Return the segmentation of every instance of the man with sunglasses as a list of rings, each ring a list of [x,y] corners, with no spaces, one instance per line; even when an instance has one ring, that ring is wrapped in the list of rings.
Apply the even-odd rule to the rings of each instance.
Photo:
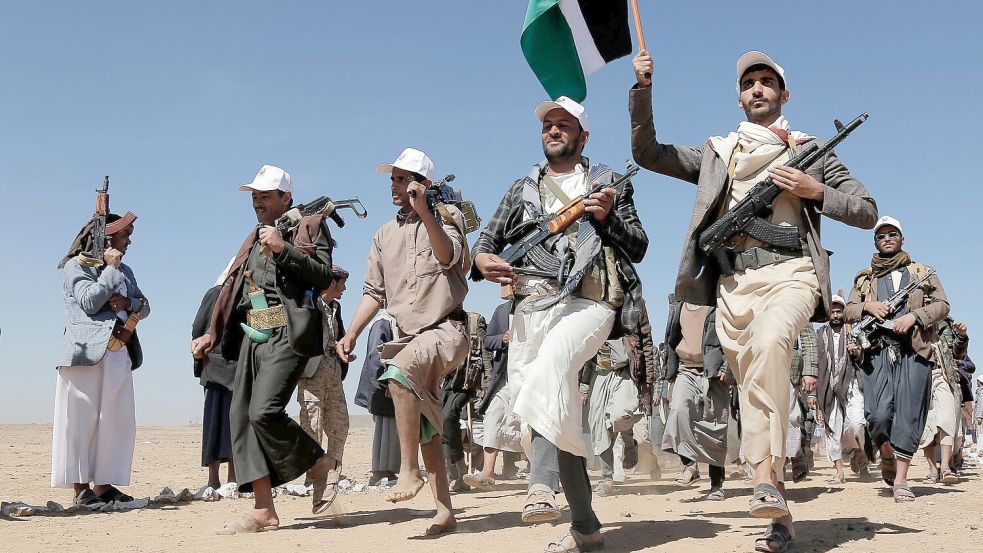
[[[871,265],[858,273],[843,315],[847,323],[856,323],[867,313],[886,323],[879,328],[872,348],[863,352],[855,342],[848,343],[847,348],[864,372],[864,397],[867,428],[874,446],[880,450],[882,478],[893,490],[895,502],[913,501],[915,496],[908,485],[907,477],[913,454],[917,451],[927,418],[932,390],[932,365],[935,361],[933,347],[938,338],[936,327],[949,314],[949,303],[939,278],[933,274],[909,295],[904,306],[893,312],[885,301],[913,280],[920,280],[932,270],[929,266],[913,262],[902,248],[904,241],[902,225],[896,218],[885,216],[880,218],[874,228],[874,241],[877,252],[872,258]]]

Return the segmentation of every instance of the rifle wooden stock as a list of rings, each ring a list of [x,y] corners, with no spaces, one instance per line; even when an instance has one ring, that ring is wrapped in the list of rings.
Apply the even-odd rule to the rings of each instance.
[[[547,228],[551,234],[556,234],[566,229],[581,217],[585,212],[585,207],[583,203],[583,198],[577,197],[561,208],[547,224]]]

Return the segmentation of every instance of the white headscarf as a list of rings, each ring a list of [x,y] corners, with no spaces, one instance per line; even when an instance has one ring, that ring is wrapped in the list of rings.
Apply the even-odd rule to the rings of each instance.
[[[790,126],[784,116],[780,116],[769,128],[747,121],[740,123],[736,132],[732,132],[724,137],[711,137],[709,141],[711,146],[721,158],[725,165],[730,165],[732,152],[736,156],[733,178],[737,180],[744,180],[769,164],[789,146],[769,129],[783,129],[797,143],[815,138],[799,131],[789,131]],[[739,144],[740,150],[736,149]]]

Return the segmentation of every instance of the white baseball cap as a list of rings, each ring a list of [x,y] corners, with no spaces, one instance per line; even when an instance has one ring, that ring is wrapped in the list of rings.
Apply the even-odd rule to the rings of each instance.
[[[736,66],[737,92],[741,93],[740,82],[744,74],[749,67],[760,64],[766,65],[775,71],[784,83],[786,89],[788,89],[788,82],[786,78],[784,69],[765,53],[758,51],[749,51],[742,55],[738,60]]]
[[[903,235],[903,229],[901,224],[899,220],[890,216],[885,215],[879,218],[874,228],[875,235],[881,227],[889,225],[897,228],[899,232]]]
[[[845,307],[846,306],[846,302],[842,296],[838,294],[833,294],[832,296],[831,303],[835,304],[836,303],[837,303]]]
[[[561,96],[554,101],[544,101],[537,105],[534,112],[539,121],[543,122],[548,112],[557,108],[565,110],[576,118],[579,122],[584,131],[589,131],[588,119],[584,106],[566,96]]]
[[[268,191],[279,190],[283,192],[293,192],[292,180],[290,174],[276,166],[267,164],[262,166],[251,183],[240,185],[239,191]]]
[[[383,173],[391,173],[393,168],[397,168],[424,176],[426,180],[432,180],[435,173],[434,165],[431,159],[422,151],[412,148],[405,148],[391,164],[381,164],[377,166],[376,171]]]

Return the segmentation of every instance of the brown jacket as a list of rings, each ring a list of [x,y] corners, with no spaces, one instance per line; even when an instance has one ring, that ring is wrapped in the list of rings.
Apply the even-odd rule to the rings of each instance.
[[[641,167],[697,185],[694,207],[685,239],[674,292],[677,298],[695,305],[714,305],[719,271],[715,263],[697,247],[698,234],[712,222],[726,194],[727,167],[708,143],[694,147],[663,144],[657,140],[653,120],[651,87],[640,88],[635,86],[629,92],[633,157]],[[825,321],[831,304],[829,268],[829,254],[822,246],[820,239],[820,220],[823,215],[851,226],[871,229],[878,218],[876,203],[865,188],[832,153],[807,169],[807,173],[826,185],[823,203],[803,200],[803,220],[806,227],[808,248],[819,280],[822,299],[813,317],[813,321]]]
[[[937,324],[948,316],[950,308],[946,294],[938,277],[935,273],[924,284],[909,295],[908,302],[908,310],[916,316],[917,322],[911,334],[912,347],[917,354],[927,360],[932,361],[932,344],[938,340]],[[872,271],[869,267],[857,273],[844,314],[844,320],[849,323],[856,323],[864,316],[863,303],[870,301],[879,301],[877,294],[877,279],[871,278]],[[908,266],[912,278],[918,278],[916,272],[930,270],[929,266],[921,265],[913,262]]]

